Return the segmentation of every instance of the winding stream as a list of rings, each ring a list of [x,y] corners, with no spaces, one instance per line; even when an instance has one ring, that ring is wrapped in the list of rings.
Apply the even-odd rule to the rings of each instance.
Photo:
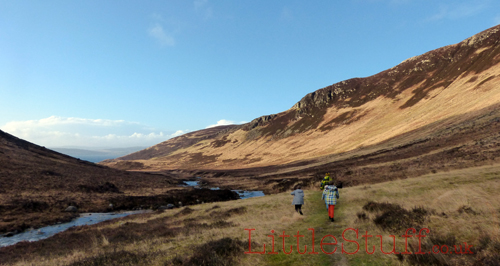
[[[0,247],[3,247],[15,244],[22,241],[36,241],[44,239],[52,236],[58,233],[66,230],[74,226],[90,225],[98,223],[104,221],[112,219],[124,217],[129,215],[150,212],[150,210],[141,210],[137,211],[131,211],[115,213],[83,213],[77,218],[67,223],[63,223],[55,225],[44,227],[38,229],[26,231],[15,235],[11,237],[0,237]]]
[[[41,240],[52,236],[60,232],[62,232],[74,226],[90,225],[112,219],[124,217],[129,215],[150,212],[150,210],[138,210],[140,211],[135,211],[104,213],[83,213],[77,218],[69,222],[45,227],[38,229],[26,231],[15,235],[11,237],[0,237],[0,248],[12,245],[22,241],[29,241],[31,242]],[[255,197],[260,197],[266,195],[261,191],[260,191],[231,190],[237,193],[241,199],[245,199]],[[199,181],[184,181],[185,186],[195,187],[199,187]],[[220,188],[209,188],[217,191]]]

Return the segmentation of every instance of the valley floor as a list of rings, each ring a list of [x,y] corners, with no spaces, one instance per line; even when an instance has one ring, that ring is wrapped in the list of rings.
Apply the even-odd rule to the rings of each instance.
[[[499,265],[500,257],[500,166],[485,166],[433,174],[414,178],[340,189],[340,200],[335,209],[335,222],[330,222],[316,183],[304,189],[306,195],[303,217],[294,212],[290,191],[278,194],[242,200],[201,204],[170,210],[126,217],[94,225],[70,229],[51,238],[32,243],[21,243],[0,249],[0,265],[272,265],[386,265]],[[393,251],[400,253],[407,248],[410,253],[419,252],[419,229],[423,230],[420,247],[425,254],[384,254]],[[409,232],[408,245],[402,236],[408,228],[416,228],[416,233]],[[253,252],[263,252],[265,243],[266,254],[244,254],[250,250],[249,241]],[[282,249],[285,238],[285,251],[292,254],[286,255]],[[337,240],[337,245],[323,245]],[[460,249],[464,254],[455,254]]]

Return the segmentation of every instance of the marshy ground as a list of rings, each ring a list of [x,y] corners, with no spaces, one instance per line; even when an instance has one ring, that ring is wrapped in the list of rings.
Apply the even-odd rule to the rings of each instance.
[[[96,225],[74,228],[48,239],[30,243],[24,242],[0,249],[0,265],[330,265],[334,262],[339,265],[496,265],[500,262],[500,198],[498,194],[500,187],[500,166],[483,166],[483,167],[432,174],[415,178],[340,189],[341,200],[335,209],[335,223],[329,222],[319,189],[313,184],[305,190],[304,217],[294,212],[290,191],[258,198],[202,204],[122,218],[101,223]],[[400,236],[410,227],[416,228],[416,236],[422,227],[430,230],[422,239],[421,248],[427,254],[383,254],[380,248],[386,253],[405,251],[405,238]],[[465,251],[465,242],[471,246],[468,251],[474,254],[428,254],[437,244],[440,252],[446,246],[452,252],[461,244],[461,250]],[[249,249],[249,229],[256,229],[251,231],[251,248],[253,252],[263,251],[266,244],[266,253],[272,252],[272,235],[275,240],[275,254],[245,254]],[[408,252],[418,252],[418,237],[408,237]],[[293,251],[288,256],[282,251],[283,232],[291,237],[285,237],[285,252]],[[333,238],[327,235],[335,236],[338,244],[321,247],[321,243],[334,242]],[[300,235],[300,251],[307,254],[298,254],[296,235]],[[314,229],[314,251],[319,254],[312,254],[312,229]],[[363,238],[366,232],[373,237]],[[326,254],[333,251],[336,246],[336,253]],[[357,239],[355,229],[359,232]]]

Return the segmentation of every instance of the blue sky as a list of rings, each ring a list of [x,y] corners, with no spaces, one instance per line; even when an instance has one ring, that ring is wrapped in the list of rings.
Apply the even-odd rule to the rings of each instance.
[[[353,0],[331,1],[231,1],[227,0],[103,1],[0,1],[0,129],[40,145],[51,147],[71,146],[105,147],[149,146],[180,134],[218,124],[247,122],[257,117],[287,110],[308,93],[346,79],[369,76],[394,66],[406,59],[443,46],[456,43],[500,23],[500,1],[496,0]]]

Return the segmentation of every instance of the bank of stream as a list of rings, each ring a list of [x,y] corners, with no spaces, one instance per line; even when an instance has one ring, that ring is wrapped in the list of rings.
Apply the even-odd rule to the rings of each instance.
[[[240,199],[245,199],[254,197],[258,197],[265,196],[264,192],[262,191],[257,191],[239,190],[230,190],[234,192],[235,192],[239,195]],[[182,182],[186,185],[182,185],[188,187],[200,188],[200,181],[195,181],[184,181]],[[221,188],[215,187],[211,187],[209,189],[214,190],[218,190]]]
[[[52,236],[60,232],[62,232],[74,226],[90,225],[112,219],[119,218],[134,214],[138,214],[142,213],[151,212],[151,210],[139,210],[137,211],[118,212],[102,213],[83,213],[77,218],[67,223],[63,223],[30,230],[8,237],[0,237],[0,247],[10,246],[22,241],[36,241],[44,239]]]
[[[20,233],[7,236],[0,236],[0,248],[12,245],[22,241],[27,241],[31,242],[41,240],[52,236],[75,226],[90,225],[109,220],[123,217],[134,214],[139,214],[152,211],[153,210],[142,210],[128,211],[101,213],[83,213],[77,218],[69,222],[44,227],[37,229],[28,230]],[[160,197],[125,197],[118,200],[114,204],[117,209],[125,210],[130,209],[134,206],[154,206],[153,201],[169,202],[174,200]],[[263,191],[230,190],[221,191],[216,192],[221,195],[234,192],[238,194],[238,196],[234,195],[233,199],[237,199],[239,195],[240,200],[241,199],[264,196]],[[219,190],[219,188],[209,188],[209,190],[200,188],[200,184],[199,181],[185,181],[183,186],[196,188],[195,190],[187,194],[203,195],[212,190]],[[193,199],[189,201],[185,198],[185,204],[195,204]],[[182,206],[179,201],[176,205],[181,205],[179,206],[175,206],[171,204],[174,208]],[[208,197],[201,197],[202,200],[205,198],[210,201]],[[195,201],[201,203],[203,201]],[[230,197],[225,200],[231,199]]]

